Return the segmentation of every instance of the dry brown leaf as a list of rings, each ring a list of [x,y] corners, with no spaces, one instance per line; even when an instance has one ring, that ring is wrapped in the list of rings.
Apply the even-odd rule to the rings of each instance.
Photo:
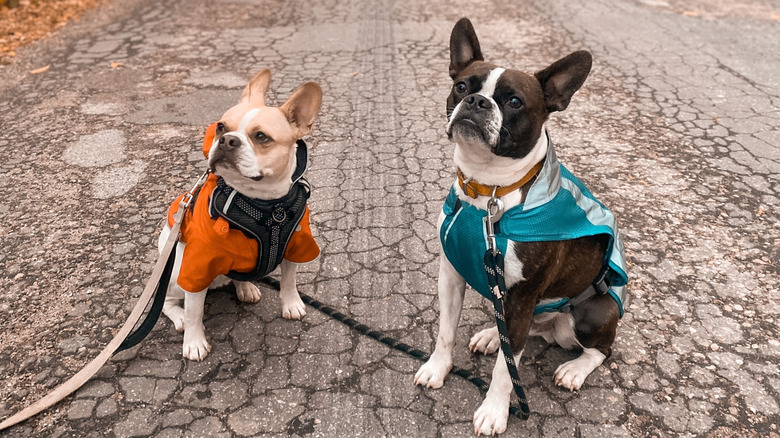
[[[780,21],[780,14],[771,14],[770,19],[771,20],[776,21]]]
[[[62,27],[62,25],[75,19],[85,10],[92,8],[107,0],[21,0],[16,8],[0,7],[0,57],[7,57],[9,51],[15,51],[18,47],[48,36],[56,28]],[[5,0],[0,0],[1,6]]]
[[[39,74],[49,70],[49,69],[51,65],[46,65],[46,66],[35,69],[30,71],[29,73],[32,74]]]
[[[114,69],[115,69],[124,65],[122,62],[111,62],[110,65],[111,68]]]
[[[699,15],[699,13],[695,11],[691,11],[687,10],[688,11],[683,11],[683,15],[688,16],[695,17]]]

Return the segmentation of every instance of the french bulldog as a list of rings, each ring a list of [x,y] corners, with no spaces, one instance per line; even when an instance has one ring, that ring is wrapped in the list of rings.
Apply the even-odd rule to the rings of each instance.
[[[542,336],[547,342],[582,351],[580,356],[559,366],[553,375],[556,384],[571,391],[579,390],[588,375],[609,356],[623,310],[624,286],[627,281],[623,248],[613,215],[557,160],[545,123],[551,113],[566,110],[574,93],[582,86],[591,69],[592,57],[587,51],[574,52],[532,75],[485,62],[474,27],[465,17],[456,23],[451,35],[449,73],[454,83],[447,101],[447,136],[456,144],[453,158],[459,172],[437,222],[442,248],[438,285],[440,320],[434,353],[415,375],[414,384],[439,389],[452,366],[452,351],[467,283],[489,299],[493,297],[483,262],[486,250],[495,248],[504,255],[504,276],[507,292],[504,303],[504,316],[515,363],[519,361],[529,336]],[[496,326],[474,334],[469,345],[471,352],[498,353],[489,390],[473,418],[474,431],[478,436],[505,432],[513,386],[502,351]],[[490,205],[495,238],[489,236],[487,211]]]
[[[162,310],[177,330],[184,333],[182,356],[191,360],[203,360],[211,350],[203,325],[204,303],[208,289],[224,286],[233,281],[238,300],[254,304],[261,299],[261,291],[252,281],[261,278],[281,265],[280,294],[283,318],[300,319],[306,315],[305,306],[298,293],[295,280],[297,264],[309,262],[317,258],[320,252],[310,230],[308,205],[309,185],[303,177],[308,158],[305,144],[300,138],[310,133],[322,100],[321,88],[315,82],[307,82],[298,87],[281,107],[265,106],[265,97],[271,78],[270,70],[264,69],[254,76],[243,91],[238,104],[227,110],[219,121],[208,127],[202,148],[211,173],[191,203],[182,221],[180,240],[176,248],[175,263]],[[168,222],[158,238],[160,252],[168,238],[181,197],[168,210]]]

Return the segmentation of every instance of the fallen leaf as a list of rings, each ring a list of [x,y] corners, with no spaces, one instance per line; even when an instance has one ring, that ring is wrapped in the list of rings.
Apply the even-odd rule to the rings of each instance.
[[[695,11],[685,11],[684,10],[683,15],[688,16],[694,17],[699,15],[699,13]]]
[[[14,57],[15,56],[15,52],[13,51],[11,51],[6,54],[10,57]]]
[[[111,68],[114,69],[119,68],[117,67],[123,66],[123,63],[121,62],[111,62],[110,65]]]
[[[771,14],[770,19],[771,20],[776,21],[780,21],[780,14]]]
[[[29,73],[32,74],[37,74],[42,73],[46,71],[50,68],[50,65],[46,65],[46,66],[36,69],[30,71]]]

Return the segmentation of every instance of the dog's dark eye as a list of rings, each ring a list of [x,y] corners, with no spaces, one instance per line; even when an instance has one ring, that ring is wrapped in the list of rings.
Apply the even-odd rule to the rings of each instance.
[[[225,131],[225,125],[223,123],[219,122],[216,127],[217,132],[221,132]]]
[[[508,101],[508,105],[513,108],[519,108],[523,105],[523,101],[519,98],[515,96],[512,96]]]
[[[263,143],[267,142],[271,140],[271,138],[261,131],[258,131],[254,136],[255,140],[261,143]]]
[[[465,82],[459,82],[455,84],[455,88],[456,92],[461,93],[462,93],[466,92],[467,88]]]

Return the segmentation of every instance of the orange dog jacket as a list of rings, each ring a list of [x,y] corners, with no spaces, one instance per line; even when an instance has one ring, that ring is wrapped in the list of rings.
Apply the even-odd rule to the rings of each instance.
[[[211,174],[200,190],[194,203],[184,216],[181,227],[181,241],[186,243],[177,282],[182,289],[189,292],[199,292],[208,288],[217,276],[231,273],[250,274],[255,270],[259,260],[257,240],[234,227],[223,217],[212,217],[210,213],[210,205],[212,194],[217,187],[219,176]],[[320,249],[313,237],[310,227],[308,205],[284,248],[284,259],[296,263],[307,263],[315,260],[320,255]],[[207,158],[215,136],[216,122],[208,127],[203,144],[203,153]],[[178,209],[179,202],[184,195],[180,195],[172,204],[168,211],[168,225],[173,226],[173,216]],[[297,165],[305,167],[305,162]]]

